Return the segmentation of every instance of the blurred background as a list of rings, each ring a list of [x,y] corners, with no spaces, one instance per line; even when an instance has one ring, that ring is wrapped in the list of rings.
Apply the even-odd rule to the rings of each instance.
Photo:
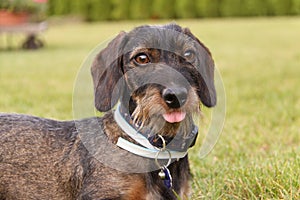
[[[47,13],[51,16],[56,15],[78,15],[87,21],[109,20],[150,19],[166,19],[189,18],[229,17],[267,16],[300,15],[300,0],[250,0],[252,1],[244,0],[85,0],[87,1],[81,0],[48,0],[48,9]]]
[[[18,12],[28,12],[41,15],[41,14],[49,16],[64,16],[69,15],[78,16],[87,21],[120,20],[128,20],[163,19],[201,18],[224,17],[278,16],[291,16],[300,14],[300,0],[250,0],[252,1],[244,0],[169,0],[63,0],[65,1],[57,0],[0,0],[0,10],[8,10]],[[40,15],[38,19],[33,20],[42,20]]]
[[[299,15],[300,13],[300,0],[250,0],[252,1],[246,0],[85,0],[66,0],[62,1],[58,0],[48,0],[49,5],[48,12],[49,16],[56,15],[68,15],[70,14],[82,16],[87,21],[109,20],[150,19],[167,19],[190,18],[228,17],[268,16]]]
[[[0,0],[0,112],[21,113],[63,120],[73,119],[72,102],[74,84],[82,64],[93,49],[99,44],[111,39],[123,30],[128,31],[137,26],[147,24],[162,24],[175,22],[184,27],[188,27],[211,51],[226,91],[226,120],[220,139],[211,153],[203,159],[199,159],[200,140],[190,153],[193,178],[193,199],[300,199],[300,77],[300,0],[47,0]],[[210,124],[209,110],[204,109],[205,116],[199,127],[200,139],[205,136]],[[22,15],[30,14],[20,21],[14,21],[12,25],[7,25],[8,11]]]

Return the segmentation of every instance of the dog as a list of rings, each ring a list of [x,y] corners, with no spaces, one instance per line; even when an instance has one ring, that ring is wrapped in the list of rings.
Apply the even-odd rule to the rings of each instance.
[[[190,183],[191,176],[187,152],[188,148],[194,145],[197,135],[197,127],[193,121],[193,115],[201,113],[201,103],[208,107],[214,107],[217,101],[214,83],[214,62],[208,48],[194,36],[188,28],[183,28],[176,24],[172,24],[152,26],[148,25],[138,27],[129,32],[122,32],[118,35],[96,56],[91,68],[93,82],[95,108],[101,112],[105,112],[104,117],[93,117],[81,120],[63,121],[58,121],[31,116],[15,114],[0,114],[0,200],[25,199],[80,199],[85,200],[89,199],[160,200],[188,199],[190,195]]]

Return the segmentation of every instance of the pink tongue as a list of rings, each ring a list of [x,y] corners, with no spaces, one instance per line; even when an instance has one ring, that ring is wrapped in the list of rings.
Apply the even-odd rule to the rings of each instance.
[[[164,119],[168,122],[171,123],[180,122],[185,118],[186,114],[185,112],[171,112],[173,113],[169,113],[163,114]]]

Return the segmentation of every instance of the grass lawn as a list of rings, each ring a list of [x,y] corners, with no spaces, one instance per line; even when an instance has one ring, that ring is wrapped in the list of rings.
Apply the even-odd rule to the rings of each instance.
[[[300,18],[251,18],[249,19],[225,19],[193,20],[177,21],[180,25],[189,27],[210,49],[223,79],[227,97],[226,116],[226,122],[221,136],[213,151],[203,159],[199,159],[198,155],[200,143],[190,151],[192,171],[194,175],[193,184],[194,199],[300,199],[300,50],[299,42],[300,30]],[[164,23],[157,21],[153,22],[117,22],[86,24],[80,23],[61,23],[50,24],[50,28],[43,36],[47,44],[47,48],[37,51],[3,51],[4,39],[0,34],[0,101],[0,112],[15,112],[59,119],[72,119],[72,100],[73,84],[81,64],[92,49],[98,44],[115,35],[121,30],[128,30],[137,25],[147,23]],[[16,44],[22,36],[18,36],[15,40]]]

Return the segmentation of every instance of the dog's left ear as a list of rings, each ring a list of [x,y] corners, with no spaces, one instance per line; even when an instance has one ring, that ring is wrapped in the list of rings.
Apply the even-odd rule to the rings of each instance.
[[[199,39],[194,36],[188,28],[184,28],[183,32],[198,43],[197,48],[198,51],[196,56],[198,57],[197,66],[196,65],[197,71],[200,73],[196,74],[197,91],[201,101],[204,105],[208,107],[212,107],[216,105],[217,101],[216,90],[215,91],[214,78],[214,62],[212,58],[211,54],[209,50]]]
[[[94,85],[95,105],[96,109],[102,112],[105,112],[111,109],[117,102],[120,96],[121,90],[117,85],[118,81],[122,78],[122,59],[121,44],[126,34],[125,32],[121,32],[118,36],[111,41],[106,48],[101,51],[96,57],[92,65],[91,70]],[[114,95],[112,94],[114,90]]]

